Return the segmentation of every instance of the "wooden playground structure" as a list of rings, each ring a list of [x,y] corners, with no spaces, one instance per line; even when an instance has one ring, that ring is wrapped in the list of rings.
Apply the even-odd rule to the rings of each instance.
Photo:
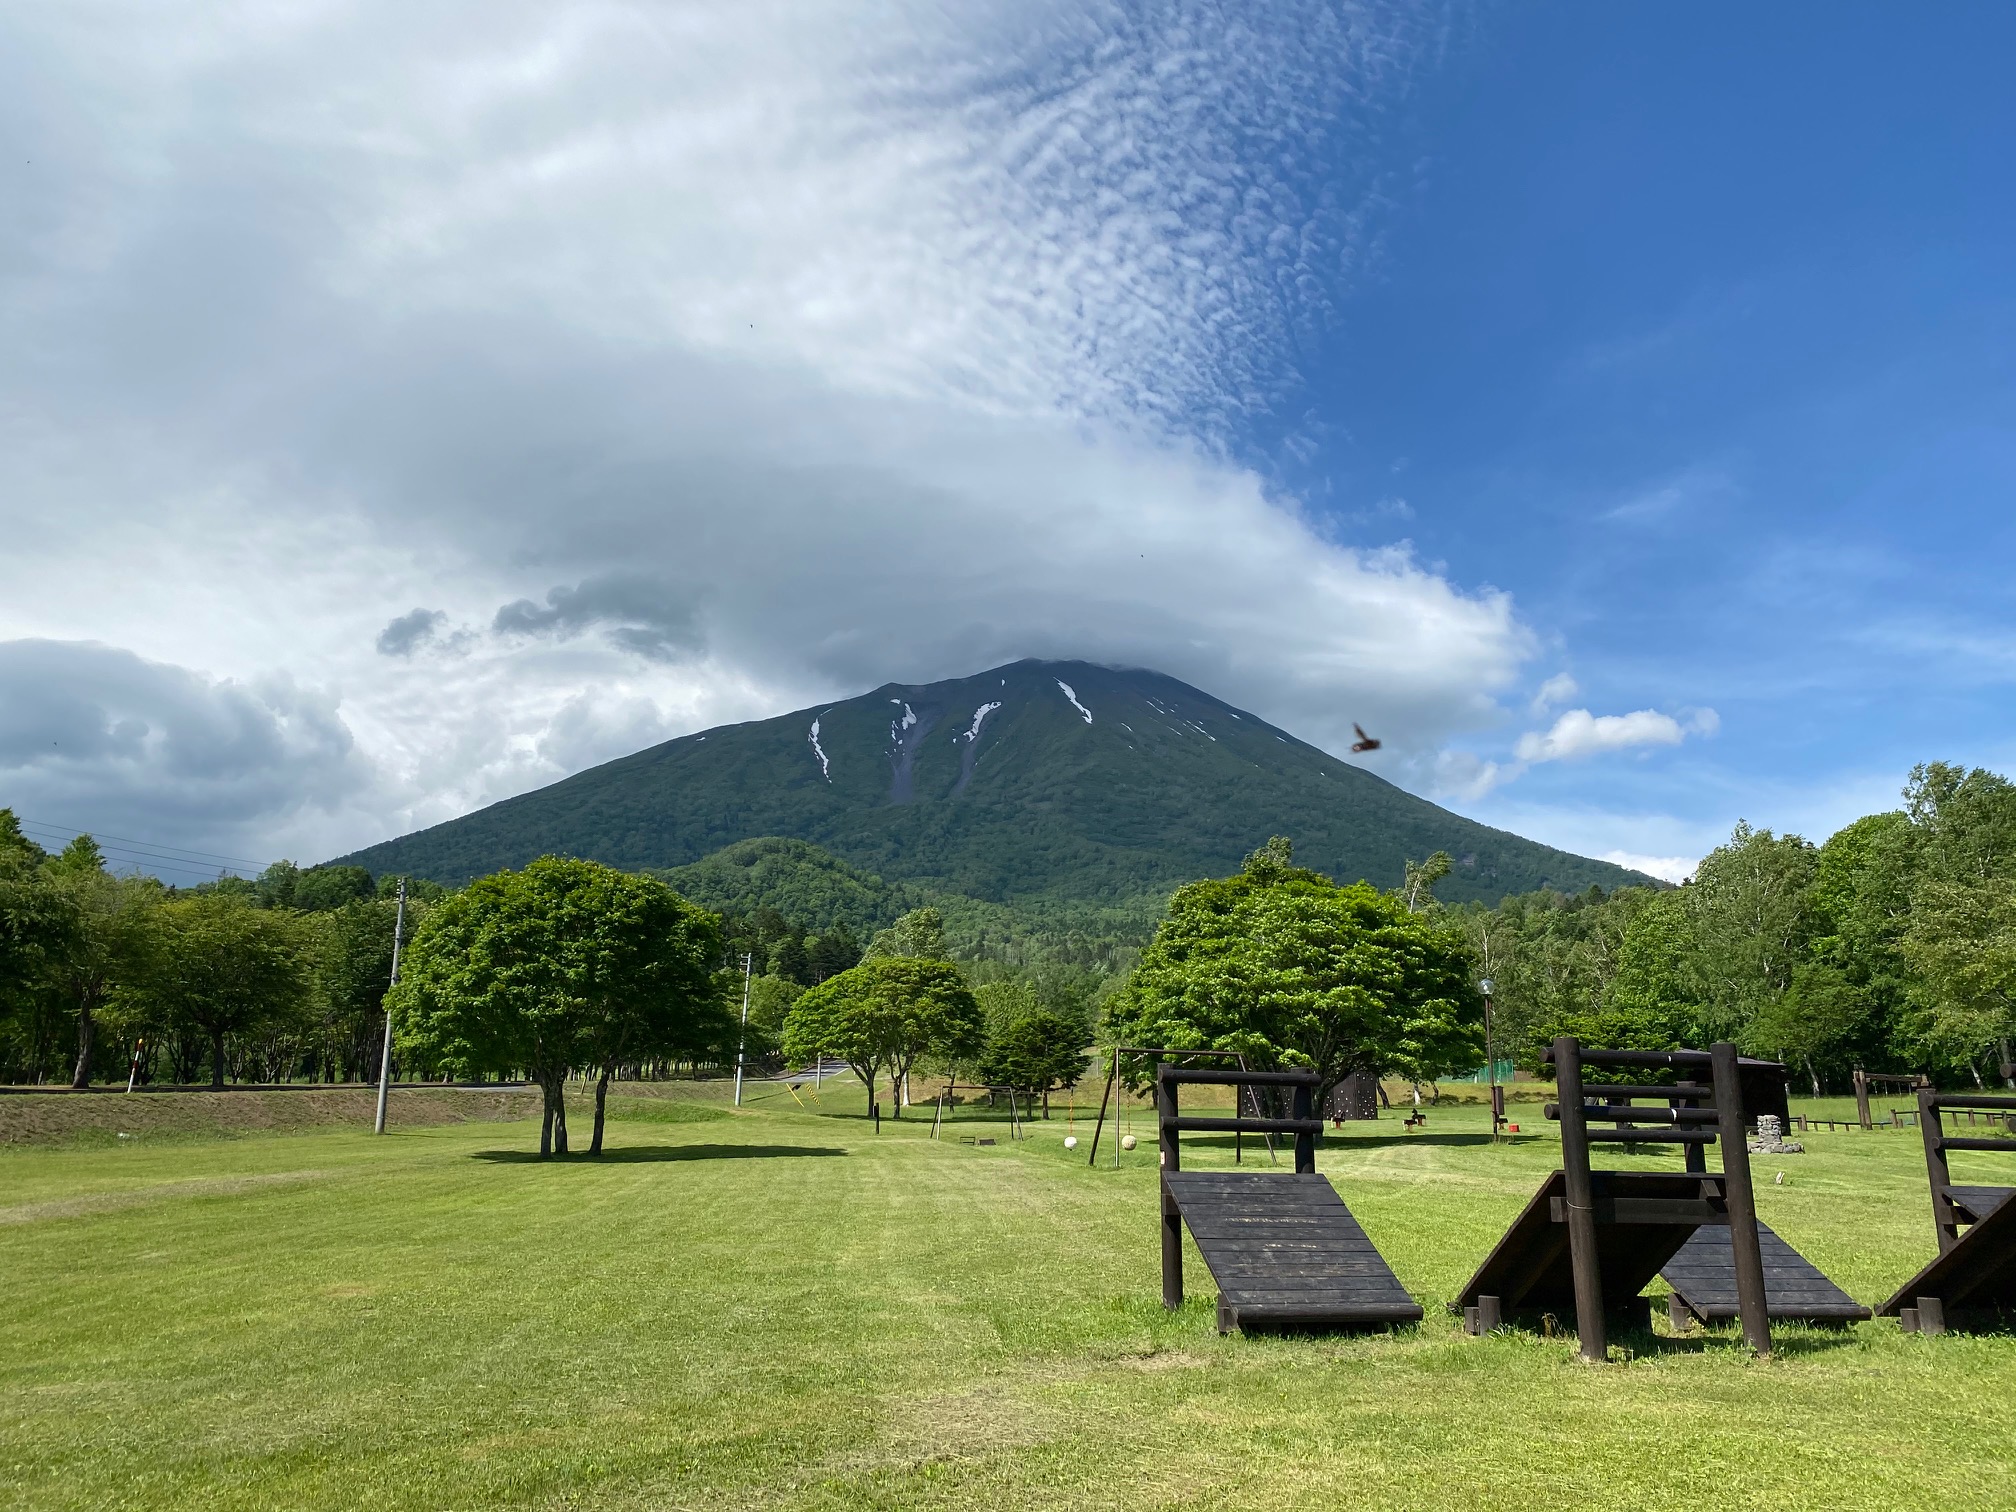
[[[1968,1315],[2016,1308],[2016,1200],[2016,1188],[1953,1185],[1948,1151],[2016,1151],[2016,1133],[2002,1136],[1950,1135],[1945,1132],[1945,1115],[1954,1112],[2000,1117],[2005,1128],[2016,1127],[2016,1097],[1940,1093],[1922,1084],[1917,1091],[1918,1122],[1923,1140],[1939,1254],[1893,1294],[1878,1310],[1882,1316],[1897,1316],[1905,1331],[1936,1335],[1966,1322]]]
[[[955,1094],[962,1091],[985,1092],[991,1097],[1006,1093],[1009,1114],[1008,1127],[1011,1142],[1020,1141],[1027,1138],[1014,1087],[1003,1084],[971,1084],[946,1081],[935,1100],[934,1116],[929,1139],[938,1140],[945,1125],[947,1112],[956,1104]],[[996,1143],[993,1138],[981,1138],[977,1135],[966,1138],[965,1142],[990,1145]]]
[[[1930,1086],[1929,1079],[1922,1074],[1913,1076],[1869,1073],[1858,1065],[1853,1071],[1853,1079],[1859,1125],[1864,1131],[1874,1128],[1870,1097],[1872,1089],[1913,1093]]]
[[[1767,1091],[1776,1063],[1741,1061],[1733,1044],[1666,1052],[1584,1050],[1574,1037],[1561,1037],[1550,1051],[1561,1099],[1542,1110],[1562,1127],[1562,1169],[1552,1174],[1456,1298],[1469,1333],[1498,1328],[1509,1313],[1573,1312],[1582,1357],[1598,1362],[1606,1358],[1608,1319],[1646,1328],[1651,1306],[1641,1291],[1658,1274],[1673,1288],[1675,1323],[1739,1318],[1752,1349],[1769,1354],[1771,1317],[1844,1322],[1870,1315],[1756,1218],[1747,1144],[1746,1082],[1774,1105],[1784,1100],[1782,1078],[1775,1099]],[[1677,1143],[1688,1157],[1681,1173],[1606,1171],[1592,1167],[1591,1145],[1600,1142],[1635,1147]],[[1635,1068],[1678,1075],[1668,1084],[1584,1083],[1584,1067]],[[1706,1146],[1720,1144],[1722,1171],[1707,1171]]]
[[[1612,1325],[1650,1329],[1650,1300],[1642,1294],[1655,1275],[1668,1283],[1674,1328],[1738,1320],[1752,1350],[1770,1355],[1774,1320],[1841,1326],[1873,1316],[1756,1215],[1748,1131],[1758,1114],[1786,1112],[1786,1067],[1740,1057],[1732,1044],[1670,1051],[1590,1050],[1565,1035],[1542,1058],[1554,1068],[1560,1098],[1542,1111],[1561,1128],[1562,1160],[1450,1305],[1471,1335],[1493,1331],[1516,1316],[1573,1315],[1580,1355],[1591,1362],[1606,1359]],[[1185,1226],[1218,1287],[1219,1332],[1392,1327],[1424,1316],[1326,1177],[1315,1171],[1315,1147],[1324,1126],[1314,1071],[1252,1071],[1235,1052],[1120,1048],[1115,1052],[1093,1139],[1092,1161],[1125,1054],[1236,1062],[1211,1068],[1160,1060],[1154,1068],[1164,1306],[1182,1305]],[[2016,1312],[2016,1188],[1953,1184],[1947,1156],[1952,1151],[2016,1152],[2016,1097],[1937,1092],[1926,1079],[1858,1072],[1855,1084],[1865,1129],[1870,1089],[1910,1085],[1926,1157],[1939,1253],[1872,1315],[1896,1316],[1905,1330],[1938,1335],[1978,1317]],[[1181,1133],[1249,1134],[1293,1140],[1294,1173],[1182,1170]],[[1603,1170],[1591,1158],[1598,1143],[1646,1153],[1677,1145],[1681,1170]],[[1186,1085],[1234,1088],[1232,1116],[1183,1114],[1177,1099]],[[1291,1103],[1286,1117],[1261,1115],[1262,1094]],[[1596,1074],[1649,1073],[1640,1083],[1589,1080]],[[1963,1116],[1970,1130],[1985,1122],[1996,1134],[1957,1133]],[[1710,1146],[1720,1146],[1720,1170],[1708,1170]]]
[[[1313,1105],[1319,1079],[1313,1071],[1256,1072],[1243,1069],[1188,1069],[1164,1063],[1156,1067],[1163,1303],[1173,1310],[1184,1298],[1182,1230],[1186,1223],[1219,1289],[1219,1332],[1380,1327],[1421,1320],[1424,1311],[1405,1291],[1327,1179],[1315,1171],[1315,1141],[1324,1127]],[[1295,1174],[1181,1171],[1179,1136],[1186,1131],[1278,1134],[1294,1138]],[[1248,1087],[1287,1090],[1292,1111],[1287,1118],[1184,1116],[1179,1107],[1179,1091],[1185,1085],[1231,1085],[1240,1099]]]

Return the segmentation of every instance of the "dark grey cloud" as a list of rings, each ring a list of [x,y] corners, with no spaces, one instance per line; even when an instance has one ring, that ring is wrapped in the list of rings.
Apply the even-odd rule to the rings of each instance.
[[[571,586],[561,585],[549,591],[543,606],[524,598],[500,607],[493,620],[492,630],[498,635],[569,638],[599,626],[604,628],[610,641],[621,649],[653,660],[670,661],[700,651],[705,644],[691,608],[680,601],[678,591],[642,576],[609,574]]]
[[[411,657],[416,650],[438,638],[448,619],[446,612],[417,607],[410,612],[391,621],[376,638],[376,648],[381,654],[400,657]]]
[[[278,678],[251,685],[210,679],[187,669],[143,659],[132,652],[90,643],[16,639],[0,643],[0,802],[41,821],[163,840],[254,835],[306,807],[336,808],[368,787],[372,775],[330,698]]]

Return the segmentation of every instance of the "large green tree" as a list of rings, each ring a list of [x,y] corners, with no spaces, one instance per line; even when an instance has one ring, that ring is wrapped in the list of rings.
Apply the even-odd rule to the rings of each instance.
[[[1040,1097],[1044,1118],[1049,1116],[1049,1093],[1075,1085],[1089,1065],[1091,1036],[1081,1021],[1041,1009],[1014,1018],[988,1035],[978,1072],[983,1082],[1011,1087],[1030,1098]]]
[[[156,964],[130,997],[148,1022],[208,1045],[212,1088],[225,1085],[227,1036],[251,1036],[307,1009],[313,984],[313,939],[294,913],[261,907],[234,893],[212,892],[177,898],[160,906]]]
[[[1805,959],[1813,929],[1807,894],[1816,872],[1816,848],[1797,835],[1779,835],[1738,822],[1730,838],[1701,861],[1690,884],[1678,893],[1689,917],[1694,975],[1700,989],[1699,1034],[1705,1040],[1740,1038],[1750,1023],[1771,1007],[1791,985],[1796,968]]]
[[[1354,1071],[1426,1080],[1475,1063],[1482,1055],[1481,1010],[1471,953],[1459,927],[1438,912],[1412,912],[1404,897],[1357,883],[1345,886],[1293,864],[1290,844],[1279,837],[1252,855],[1236,877],[1194,883],[1178,890],[1130,982],[1108,1003],[1109,1026],[1127,1044],[1240,1051],[1258,1068],[1308,1067],[1318,1072],[1320,1097]]]
[[[324,1075],[333,1077],[338,1067],[346,1078],[375,1079],[383,1044],[384,1003],[390,988],[395,929],[399,928],[397,899],[355,898],[318,916],[323,938],[318,973],[323,1020],[317,1052],[324,1064]],[[411,941],[426,917],[428,905],[408,897],[404,925],[406,938]]]
[[[950,959],[942,915],[938,908],[927,906],[907,912],[888,928],[877,932],[864,953],[864,959],[895,958],[915,958],[945,961]]]
[[[832,1055],[845,1060],[862,1081],[872,1109],[878,1075],[886,1068],[897,1091],[896,1112],[900,1117],[900,1091],[911,1068],[926,1054],[956,1059],[977,1054],[983,1042],[983,1019],[973,994],[959,970],[948,962],[913,956],[877,956],[831,978],[799,996],[786,1019],[783,1041],[787,1056],[809,1059]]]
[[[39,1078],[44,1072],[57,1026],[48,987],[50,969],[70,946],[76,923],[74,909],[45,872],[46,852],[23,833],[11,809],[0,808],[0,1025],[6,1028],[6,1055],[26,1077]]]
[[[663,883],[590,862],[546,857],[523,868],[482,877],[436,906],[416,933],[398,988],[387,998],[401,1049],[446,1070],[478,1074],[526,1070],[544,1093],[540,1153],[567,1153],[564,1079],[577,1066],[608,1067],[627,1057],[656,1054],[719,996],[708,970],[718,958],[719,940],[710,917],[693,908]]]
[[[52,953],[48,965],[49,988],[57,1003],[75,1019],[75,1049],[71,1085],[80,1090],[89,1084],[100,1016],[117,993],[139,993],[160,964],[162,886],[151,878],[114,876],[106,870],[101,850],[91,836],[81,834],[45,865],[43,870],[68,907],[72,924],[62,948]]]

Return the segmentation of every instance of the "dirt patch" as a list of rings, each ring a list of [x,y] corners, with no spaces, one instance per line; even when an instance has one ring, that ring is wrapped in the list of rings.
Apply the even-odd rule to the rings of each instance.
[[[376,1090],[365,1086],[286,1090],[176,1091],[121,1093],[26,1093],[0,1096],[0,1145],[42,1145],[84,1142],[113,1144],[122,1138],[211,1137],[334,1126],[371,1127],[375,1117]],[[536,1116],[540,1108],[537,1089],[472,1089],[411,1087],[391,1089],[387,1122],[402,1126],[514,1120]]]

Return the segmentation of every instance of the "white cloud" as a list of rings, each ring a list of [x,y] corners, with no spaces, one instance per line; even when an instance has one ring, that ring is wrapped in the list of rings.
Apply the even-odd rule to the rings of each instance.
[[[1613,849],[1603,853],[1601,859],[1677,885],[1691,877],[1699,864],[1700,857],[1642,855],[1626,851]]]
[[[1227,428],[1293,381],[1294,353],[1376,249],[1380,180],[1344,170],[1435,45],[1403,6],[1294,4],[1255,26],[1238,11],[1160,0],[1138,7],[751,4],[677,10],[619,1],[465,7],[389,2],[332,8],[54,8],[14,18],[0,88],[39,144],[17,215],[0,227],[0,486],[12,547],[0,567],[0,635],[102,640],[246,686],[328,688],[318,709],[355,744],[325,793],[246,803],[286,844],[342,849],[530,787],[634,742],[1031,654],[1156,665],[1340,750],[1355,718],[1382,732],[1396,772],[1491,719],[1535,646],[1504,594],[1467,588],[1409,554],[1339,547],[1222,448]],[[77,822],[105,822],[79,785]]]
[[[1524,769],[1523,765],[1501,763],[1485,759],[1468,750],[1450,749],[1438,753],[1433,764],[1430,786],[1435,796],[1458,802],[1476,802],[1504,783],[1515,779]]]
[[[1670,715],[1647,709],[1620,715],[1595,716],[1588,709],[1573,709],[1562,713],[1548,731],[1524,733],[1516,745],[1517,758],[1526,763],[1581,759],[1598,754],[1643,747],[1681,744],[1690,729],[1698,733],[1711,733],[1718,726],[1713,710],[1694,711],[1686,728]]]
[[[1537,717],[1575,697],[1581,691],[1574,677],[1566,673],[1559,673],[1547,679],[1537,691],[1529,707],[1531,714]]]

